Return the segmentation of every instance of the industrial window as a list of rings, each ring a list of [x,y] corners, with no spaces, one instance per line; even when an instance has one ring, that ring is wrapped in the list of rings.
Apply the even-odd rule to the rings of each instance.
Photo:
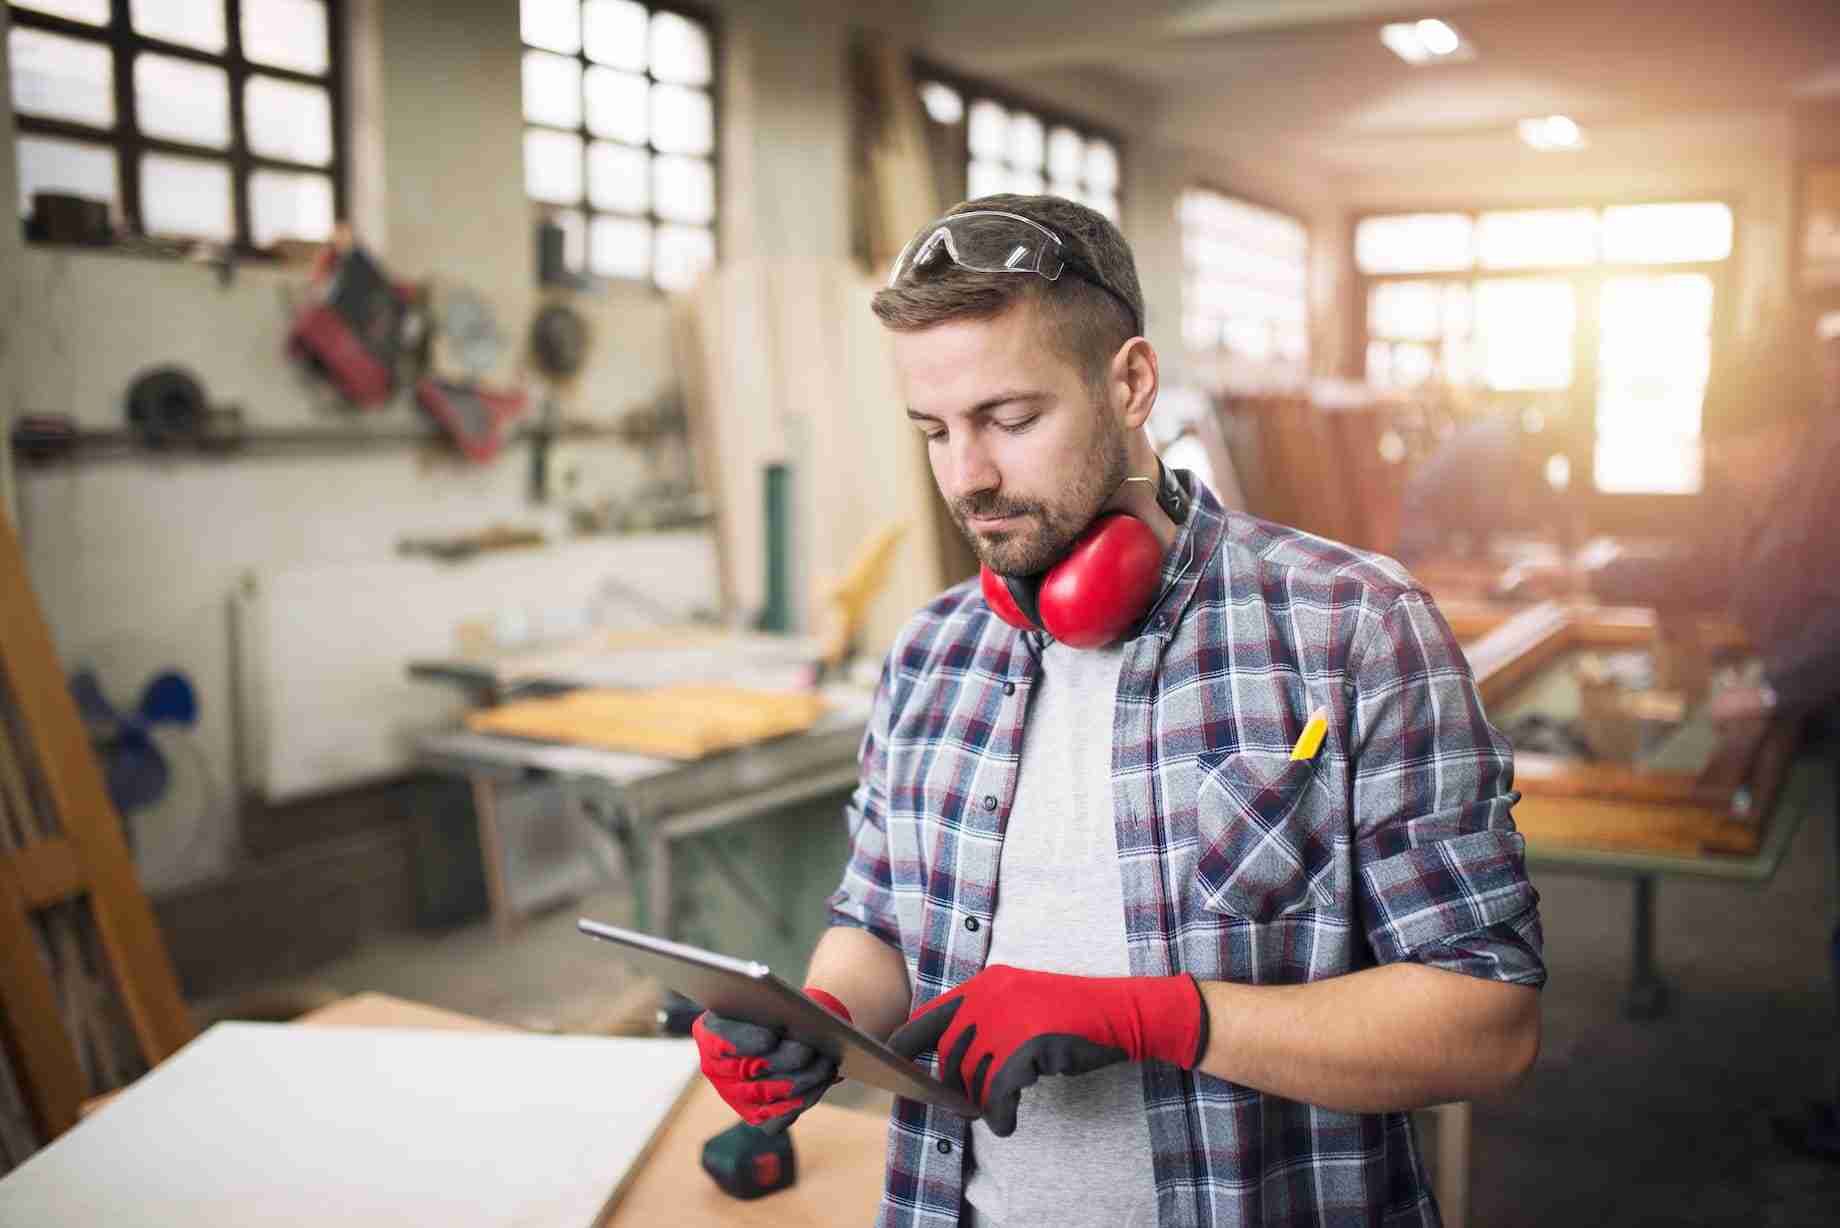
[[[689,288],[714,261],[717,206],[714,32],[706,19],[686,11],[627,0],[521,0],[525,192],[564,232],[564,263],[573,274],[648,282],[669,291]]]
[[[1295,218],[1203,187],[1184,190],[1177,209],[1183,256],[1183,336],[1187,350],[1197,355],[1221,355],[1238,370],[1304,375],[1308,360],[1308,230]]]
[[[107,204],[115,229],[158,239],[207,240],[251,251],[284,239],[324,240],[344,210],[339,0],[30,0],[10,5],[9,63],[18,134],[16,145],[21,215],[31,219],[29,233],[45,236],[47,219],[33,217],[36,193],[74,195]]]
[[[1487,212],[1420,213],[1366,217],[1355,226],[1354,253],[1364,286],[1366,330],[1365,375],[1374,386],[1402,390],[1436,388],[1456,402],[1531,409],[1588,442],[1595,488],[1604,493],[1691,494],[1702,488],[1702,409],[1712,358],[1715,306],[1733,244],[1734,214],[1724,201],[1694,201]]]
[[[919,69],[921,101],[936,131],[951,140],[957,162],[964,170],[964,197],[968,199],[997,193],[1052,194],[1080,202],[1118,223],[1121,170],[1118,142],[1078,121],[1000,96],[996,91],[924,68]]]

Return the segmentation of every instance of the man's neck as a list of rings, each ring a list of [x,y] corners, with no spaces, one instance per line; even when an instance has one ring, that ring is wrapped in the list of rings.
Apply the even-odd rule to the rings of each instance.
[[[1161,465],[1146,436],[1140,431],[1132,439],[1128,455],[1129,477],[1150,479],[1146,481],[1126,481],[1108,502],[1103,510],[1127,512],[1147,524],[1159,541],[1165,557],[1173,546],[1180,528],[1164,510],[1156,498],[1164,475]]]

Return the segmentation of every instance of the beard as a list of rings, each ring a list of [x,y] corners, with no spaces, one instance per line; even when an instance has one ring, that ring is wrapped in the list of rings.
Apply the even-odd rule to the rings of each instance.
[[[1060,497],[1047,500],[1012,498],[991,490],[952,501],[948,507],[954,520],[981,563],[1000,576],[1023,577],[1041,573],[1057,560],[1095,517],[1128,476],[1128,449],[1125,431],[1109,419],[1103,419],[1094,441]],[[979,532],[968,523],[971,518],[1014,517],[1017,526],[994,532]]]

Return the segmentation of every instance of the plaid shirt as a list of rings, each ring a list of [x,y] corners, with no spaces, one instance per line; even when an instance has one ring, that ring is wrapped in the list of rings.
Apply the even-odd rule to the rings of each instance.
[[[1196,500],[1165,562],[1159,597],[1123,646],[1112,750],[1113,799],[1131,972],[1270,985],[1323,979],[1402,960],[1504,982],[1538,985],[1545,979],[1537,904],[1513,821],[1511,747],[1486,719],[1464,656],[1430,598],[1395,562],[1225,510],[1185,473]],[[839,889],[828,899],[831,923],[862,927],[902,952],[917,1007],[985,967],[1006,818],[1015,792],[1030,692],[1040,676],[1039,641],[994,617],[971,582],[949,590],[907,623],[889,656],[861,750],[862,777],[848,810],[852,849]],[[1160,1227],[1263,1223],[1416,1224],[1439,1222],[1408,1115],[1335,1113],[1159,1063],[1142,1065]],[[959,1222],[968,1123],[949,1112],[899,1098],[892,1113],[881,1227],[941,1228]],[[1312,761],[1288,758],[1309,713],[1321,705],[1330,710],[1328,739]]]

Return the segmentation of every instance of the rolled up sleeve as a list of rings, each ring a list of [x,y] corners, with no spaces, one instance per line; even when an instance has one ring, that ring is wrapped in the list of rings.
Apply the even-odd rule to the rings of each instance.
[[[902,946],[893,908],[892,877],[886,830],[886,749],[892,704],[891,669],[885,666],[859,752],[859,782],[845,808],[850,848],[839,887],[827,900],[829,925],[862,928],[896,949]]]
[[[1351,670],[1353,719],[1351,744],[1357,891],[1362,924],[1376,963],[1409,961],[1485,979],[1538,986],[1546,980],[1537,892],[1526,874],[1523,839],[1513,825],[1513,763],[1511,745],[1487,720],[1467,662],[1452,632],[1426,593],[1412,589],[1398,596],[1361,631]]]

